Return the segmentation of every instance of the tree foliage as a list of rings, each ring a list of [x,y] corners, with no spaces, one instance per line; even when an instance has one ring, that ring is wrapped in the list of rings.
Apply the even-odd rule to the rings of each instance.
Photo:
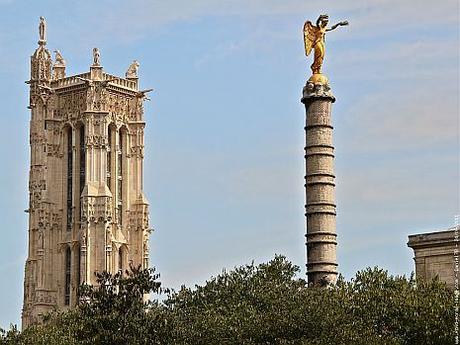
[[[454,340],[454,293],[441,282],[418,283],[403,276],[392,276],[382,269],[371,268],[358,272],[354,278],[347,282],[341,277],[336,285],[327,288],[309,287],[303,279],[298,278],[299,268],[279,255],[268,263],[257,265],[251,264],[223,272],[200,286],[193,288],[182,287],[179,291],[162,290],[154,270],[131,269],[125,275],[104,273],[98,275],[98,287],[81,286],[81,301],[78,307],[70,311],[50,314],[42,325],[30,327],[22,333],[13,328],[0,334],[0,344],[134,344],[215,345],[237,344],[258,345],[267,344],[274,345],[373,344],[447,344]],[[161,294],[166,292],[166,298],[160,302],[157,295],[150,301],[145,301],[145,293]]]

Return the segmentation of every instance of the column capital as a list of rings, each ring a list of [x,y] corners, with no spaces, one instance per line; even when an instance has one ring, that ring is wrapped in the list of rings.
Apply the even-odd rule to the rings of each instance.
[[[308,81],[303,88],[301,102],[305,104],[317,99],[328,99],[332,102],[335,102],[335,98],[329,85],[330,84],[315,84],[309,81]]]

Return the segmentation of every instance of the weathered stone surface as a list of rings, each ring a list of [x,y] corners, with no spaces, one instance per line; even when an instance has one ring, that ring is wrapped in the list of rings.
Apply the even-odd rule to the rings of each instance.
[[[423,280],[427,281],[437,277],[442,281],[446,282],[449,287],[454,288],[454,266],[455,250],[457,250],[456,256],[459,257],[458,250],[459,238],[455,239],[455,230],[442,231],[420,234],[410,235],[407,245],[414,250],[415,271],[417,279]],[[460,236],[460,228],[456,233]]]
[[[315,84],[311,82],[307,82],[303,89],[303,95],[302,100],[301,100],[304,104],[312,99],[317,98],[324,98],[329,99],[332,101],[330,102],[335,102],[335,98],[329,85],[327,84]]]
[[[307,255],[307,268],[308,282],[314,284],[335,283],[337,277],[336,242],[336,224],[335,185],[334,164],[333,129],[331,115],[331,105],[335,100],[329,85],[314,84],[309,82],[303,89],[303,96],[301,100],[306,106],[306,144],[305,148],[306,170],[305,182],[306,192],[306,205],[307,231],[306,237]]]
[[[100,63],[100,50],[94,49],[93,63],[89,72],[65,78],[65,61],[58,51],[54,65],[46,45],[45,24],[44,18],[40,25],[40,35],[39,46],[31,58],[30,101],[31,116],[30,127],[31,158],[29,180],[29,251],[25,267],[23,312],[22,317],[23,328],[40,319],[40,315],[52,310],[73,307],[77,301],[77,288],[80,283],[95,283],[94,271],[106,270],[112,272],[127,268],[130,263],[148,268],[148,237],[150,233],[148,204],[143,192],[144,113],[143,106],[146,91],[138,91],[138,80],[130,80],[105,73]]]

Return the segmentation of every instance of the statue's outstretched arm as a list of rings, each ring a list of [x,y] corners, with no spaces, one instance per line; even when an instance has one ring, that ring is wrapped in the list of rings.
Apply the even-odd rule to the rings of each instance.
[[[340,22],[332,26],[331,28],[327,29],[326,30],[326,31],[330,31],[334,30],[338,27],[341,26],[345,26],[349,24],[348,21],[344,21]]]

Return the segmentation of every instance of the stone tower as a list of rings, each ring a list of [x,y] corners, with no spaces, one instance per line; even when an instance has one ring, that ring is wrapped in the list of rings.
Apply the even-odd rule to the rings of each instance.
[[[93,60],[89,72],[66,77],[66,63],[59,51],[55,51],[56,56],[54,63],[46,46],[46,24],[44,18],[40,18],[38,47],[31,58],[30,99],[29,107],[31,111],[30,132],[29,221],[29,236],[28,257],[25,265],[24,296],[22,319],[23,328],[39,320],[41,315],[55,308],[62,309],[74,306],[77,301],[77,288],[80,283],[95,284],[95,271],[116,272],[127,268],[130,264],[148,267],[148,240],[150,231],[148,221],[148,203],[143,192],[144,122],[143,102],[147,91],[139,91],[137,71],[139,64],[134,60],[124,78],[108,74],[102,68],[98,48],[93,49]]]
[[[334,148],[332,140],[333,132],[331,113],[331,106],[335,99],[327,83],[315,83],[314,78],[310,78],[303,90],[302,102],[306,109],[306,144],[305,148],[306,170],[305,183],[306,191],[306,215],[307,231],[306,235],[307,255],[307,274],[309,283],[313,285],[321,285],[334,284],[337,278],[336,241],[336,220],[334,158]]]

